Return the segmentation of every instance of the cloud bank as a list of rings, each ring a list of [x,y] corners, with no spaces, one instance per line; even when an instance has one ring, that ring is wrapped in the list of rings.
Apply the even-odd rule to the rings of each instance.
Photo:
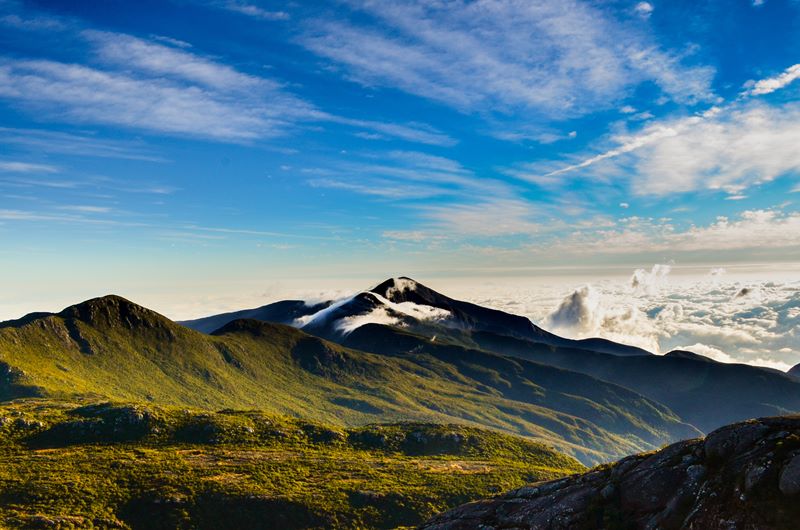
[[[729,279],[719,268],[712,269],[707,276],[690,280],[671,278],[664,268],[657,267],[647,272],[651,280],[658,276],[657,284],[645,290],[633,288],[634,280],[642,275],[639,270],[627,281],[598,280],[592,284],[569,288],[566,282],[559,285],[518,286],[512,291],[494,286],[472,296],[473,301],[528,316],[547,329],[571,338],[602,337],[639,346],[658,353],[666,353],[675,349],[689,350],[722,362],[737,362],[770,367],[785,370],[800,362],[800,281],[747,281]]]

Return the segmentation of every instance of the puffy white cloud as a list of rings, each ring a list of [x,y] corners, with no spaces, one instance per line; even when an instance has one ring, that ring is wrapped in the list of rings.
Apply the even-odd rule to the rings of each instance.
[[[571,286],[565,278],[538,284],[515,283],[511,285],[493,284],[480,289],[472,287],[462,293],[473,301],[531,317],[534,321],[563,335],[575,338],[599,336],[639,346],[658,353],[679,349],[693,351],[722,362],[737,362],[771,367],[785,370],[800,362],[800,280],[759,280],[720,274],[716,267],[714,276],[663,277],[657,288],[639,291],[623,280],[599,279],[590,285]]]
[[[633,191],[637,193],[662,195],[703,189],[740,190],[756,184],[770,181],[785,174],[800,171],[800,152],[796,147],[800,142],[800,104],[794,103],[773,107],[753,102],[742,107],[704,119],[687,119],[665,126],[679,133],[662,136],[634,153],[631,165],[635,174],[631,183]],[[658,125],[656,131],[663,131],[664,125]]]
[[[652,4],[648,2],[643,1],[635,5],[634,9],[641,17],[647,18],[651,15],[654,10],[654,8]]]
[[[631,280],[631,287],[636,291],[644,291],[649,293],[658,290],[664,282],[671,271],[671,265],[667,264],[655,264],[650,271],[641,268],[634,271]]]

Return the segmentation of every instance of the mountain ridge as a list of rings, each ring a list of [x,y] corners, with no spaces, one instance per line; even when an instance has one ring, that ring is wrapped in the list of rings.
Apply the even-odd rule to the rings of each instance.
[[[543,329],[525,317],[448,297],[406,276],[387,279],[376,286],[335,302],[324,302],[315,314],[307,305],[298,317],[293,318],[278,311],[280,304],[287,304],[294,301],[275,302],[254,310],[246,310],[178,322],[197,331],[210,332],[210,322],[220,326],[242,314],[249,314],[255,318],[291,324],[313,334],[338,341],[363,322],[379,319],[411,328],[425,329],[429,322],[434,322],[446,334],[467,334],[474,332],[489,332],[528,340],[552,346],[570,347],[620,355],[652,355],[652,353],[637,347],[618,343],[603,338],[569,339],[558,336]]]
[[[284,325],[238,319],[212,336],[177,325],[167,318],[114,295],[74,305],[56,314],[49,314],[0,328],[0,359],[18,375],[1,389],[7,397],[38,396],[85,395],[208,408],[257,408],[319,420],[357,424],[396,418],[443,422],[461,421],[542,439],[592,463],[638,449],[652,447],[694,431],[664,407],[624,388],[599,381],[571,385],[568,380],[585,381],[588,376],[478,351],[468,351],[470,362],[433,355],[398,357],[356,351]],[[591,398],[580,387],[591,387],[597,396]],[[543,386],[536,381],[547,376],[550,382]]]

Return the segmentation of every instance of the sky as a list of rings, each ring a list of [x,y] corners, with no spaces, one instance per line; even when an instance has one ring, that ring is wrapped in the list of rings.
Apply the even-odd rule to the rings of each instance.
[[[229,0],[39,1],[0,0],[0,311],[0,320],[36,310],[56,310],[76,301],[113,292],[143,303],[175,318],[187,318],[300,294],[367,287],[391,276],[406,275],[447,285],[465,298],[487,300],[486,289],[499,282],[553,287],[558,293],[525,311],[544,320],[554,317],[563,297],[612,275],[630,298],[633,271],[668,266],[672,277],[691,272],[701,285],[719,270],[751,275],[727,283],[735,298],[737,285],[790,285],[800,274],[800,8],[798,0],[542,1],[534,0],[265,2]],[[602,326],[571,323],[574,333],[613,333]],[[678,296],[673,288],[654,294],[640,308],[644,313],[658,296]],[[794,334],[781,363],[800,354]],[[794,322],[796,296],[780,322]]]

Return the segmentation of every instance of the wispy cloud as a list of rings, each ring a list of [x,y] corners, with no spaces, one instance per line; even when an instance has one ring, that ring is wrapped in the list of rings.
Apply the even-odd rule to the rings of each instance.
[[[13,173],[56,173],[60,170],[58,167],[51,165],[14,161],[0,161],[0,172]]]
[[[74,122],[122,126],[170,134],[204,137],[222,140],[239,141],[280,134],[288,123],[284,115],[307,111],[302,102],[276,94],[277,101],[270,106],[258,101],[235,99],[227,94],[201,90],[196,87],[173,83],[164,79],[141,79],[119,72],[102,71],[85,66],[48,61],[11,60],[0,64],[0,97],[16,100],[37,111]],[[285,99],[286,106],[280,106],[280,99]]]
[[[484,197],[510,196],[510,187],[504,183],[493,179],[479,177],[454,160],[417,151],[392,150],[394,151],[360,153],[345,161],[337,161],[323,169],[312,169],[305,172],[316,176],[308,181],[312,186],[333,188],[390,199],[404,200],[446,196],[471,199],[477,194]]]
[[[95,225],[96,226],[107,226],[146,227],[146,223],[131,221],[123,221],[102,216],[96,216],[92,214],[105,214],[109,211],[71,210],[76,213],[63,213],[43,211],[37,211],[10,209],[0,209],[0,221],[29,222],[40,222],[47,223],[54,222],[61,223]]]
[[[281,86],[276,82],[242,73],[227,65],[216,62],[183,49],[170,47],[140,39],[129,35],[91,30],[81,32],[84,37],[95,45],[95,52],[102,61],[114,66],[123,66],[151,75],[166,76],[209,88],[224,91],[244,92],[251,91],[277,91]]]
[[[322,111],[311,103],[293,94],[277,81],[244,73],[230,66],[189,51],[184,47],[176,47],[123,34],[86,30],[80,35],[92,44],[95,57],[104,67],[65,63],[47,60],[0,59],[0,97],[18,102],[25,107],[58,120],[74,123],[122,126],[159,133],[234,142],[246,142],[282,135],[306,123],[324,122],[373,131],[395,139],[424,144],[449,146],[457,142],[445,133],[423,123],[396,123],[350,118]]]
[[[442,194],[442,190],[433,186],[401,184],[383,179],[373,179],[367,183],[352,182],[334,178],[317,178],[307,181],[312,187],[344,190],[360,194],[395,200],[403,200],[420,199],[434,197]]]
[[[74,156],[87,156],[105,158],[113,158],[159,162],[166,160],[151,151],[139,141],[133,140],[127,141],[113,140],[85,134],[77,134],[48,130],[0,127],[0,144],[10,145],[27,150],[34,153],[51,153],[66,154]]]
[[[753,82],[748,83],[747,88],[744,93],[745,95],[756,96],[769,94],[785,87],[800,77],[800,64],[796,64],[791,66],[777,76],[763,79]]]
[[[219,2],[218,5],[227,10],[245,15],[251,17],[262,20],[272,21],[287,20],[291,18],[288,12],[282,11],[268,10],[251,3],[235,1]]]
[[[67,26],[60,19],[48,16],[41,16],[27,17],[16,14],[7,14],[0,17],[0,24],[5,26],[27,31],[50,31],[63,29]]]
[[[542,225],[536,220],[539,213],[533,205],[526,201],[515,199],[494,198],[470,203],[426,207],[422,207],[422,217],[429,222],[429,229],[434,235],[438,233],[449,234],[462,237],[491,237],[524,234],[530,236],[542,230]]]
[[[589,4],[576,2],[514,1],[464,3],[457,8],[423,1],[401,2],[350,2],[351,6],[375,18],[371,24],[337,21],[315,20],[299,41],[308,49],[342,67],[348,77],[365,85],[387,86],[438,101],[463,111],[532,111],[551,116],[577,115],[610,105],[634,86],[645,81],[653,81],[671,98],[681,101],[703,100],[711,96],[710,84],[713,73],[711,68],[682,66],[681,58],[661,51],[641,35]]]
[[[368,129],[382,135],[392,137],[411,142],[430,145],[449,147],[458,144],[457,140],[443,132],[427,124],[411,122],[406,124],[355,119],[330,115],[326,115],[325,120],[357,128]]]
[[[67,205],[58,207],[58,209],[62,210],[78,212],[83,213],[108,213],[112,211],[111,207],[107,207],[88,205]]]

